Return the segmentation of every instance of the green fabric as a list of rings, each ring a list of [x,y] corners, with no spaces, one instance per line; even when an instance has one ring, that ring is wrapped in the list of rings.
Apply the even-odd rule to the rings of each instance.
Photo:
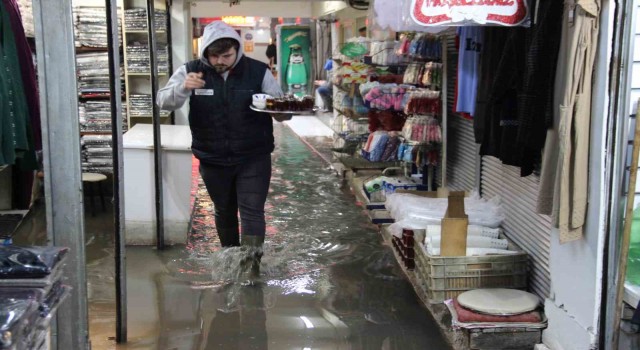
[[[29,146],[27,126],[29,116],[20,71],[14,34],[12,30],[9,15],[2,1],[0,1],[0,115],[0,165],[14,164],[17,157],[22,157],[25,152],[34,148]]]

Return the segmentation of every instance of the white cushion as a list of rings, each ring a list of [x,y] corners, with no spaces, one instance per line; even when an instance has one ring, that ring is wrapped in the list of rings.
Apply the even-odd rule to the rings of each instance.
[[[482,313],[494,315],[516,315],[532,311],[536,309],[540,302],[539,298],[535,295],[527,292],[513,289],[479,289],[461,293],[457,299],[458,303],[465,308]]]

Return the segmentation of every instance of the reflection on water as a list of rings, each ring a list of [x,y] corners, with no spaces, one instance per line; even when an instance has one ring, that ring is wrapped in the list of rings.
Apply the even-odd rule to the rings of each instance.
[[[213,224],[212,205],[203,186],[197,187],[190,241],[186,247],[157,252],[148,247],[128,249],[129,318],[131,342],[120,348],[204,349],[448,349],[435,324],[419,303],[410,285],[403,279],[390,250],[382,245],[377,229],[369,224],[361,209],[355,205],[347,187],[287,129],[279,125],[276,129],[277,147],[273,155],[273,178],[266,211],[268,228],[262,267],[262,282],[252,286],[244,286],[239,264],[242,255],[241,248],[220,249]]]

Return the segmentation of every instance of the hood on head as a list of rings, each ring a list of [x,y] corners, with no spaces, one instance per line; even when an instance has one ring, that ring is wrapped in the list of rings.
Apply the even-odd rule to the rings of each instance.
[[[202,39],[202,45],[200,49],[200,60],[208,66],[211,66],[204,54],[207,47],[217,40],[224,38],[230,38],[236,40],[239,44],[237,57],[233,66],[235,66],[241,58],[243,54],[243,48],[240,36],[232,27],[222,21],[213,21],[205,27]]]

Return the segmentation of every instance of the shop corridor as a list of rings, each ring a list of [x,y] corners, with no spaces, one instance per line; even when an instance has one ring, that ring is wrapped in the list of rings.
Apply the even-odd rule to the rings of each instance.
[[[262,268],[263,283],[245,287],[238,275],[239,255],[236,248],[221,250],[213,227],[212,206],[201,183],[195,194],[195,207],[189,244],[158,252],[152,247],[127,247],[128,275],[129,344],[117,347],[113,341],[114,329],[113,254],[109,232],[98,232],[110,222],[107,214],[102,224],[87,216],[87,233],[93,235],[88,246],[88,268],[91,340],[94,349],[415,349],[439,350],[449,348],[429,314],[420,304],[411,286],[402,276],[389,248],[383,246],[376,227],[371,225],[349,190],[320,157],[314,153],[284,125],[277,124],[271,190],[267,205],[267,236]]]

